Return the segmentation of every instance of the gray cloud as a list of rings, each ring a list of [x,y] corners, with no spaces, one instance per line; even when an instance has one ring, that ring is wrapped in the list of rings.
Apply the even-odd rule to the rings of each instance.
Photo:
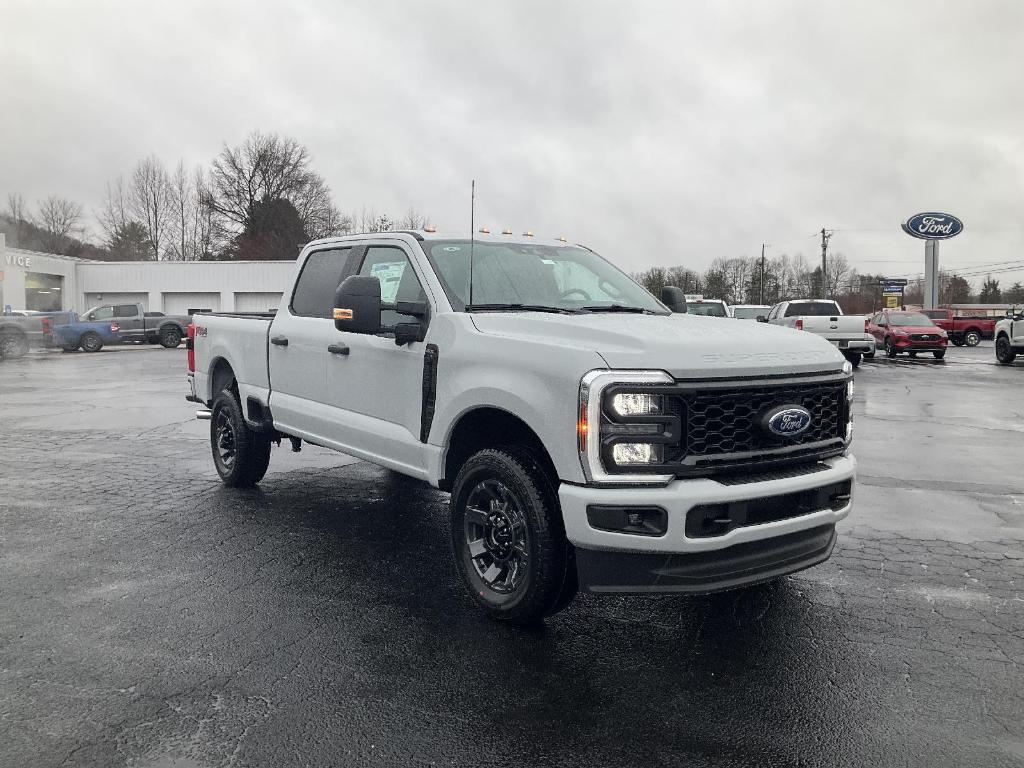
[[[921,271],[924,247],[899,232],[899,220],[921,209],[948,209],[966,221],[966,234],[942,247],[945,264],[965,264],[1017,258],[1024,236],[1020,214],[1024,191],[1024,71],[1024,6],[1017,2],[868,4],[855,2],[635,3],[585,2],[314,2],[283,4],[255,0],[243,3],[179,2],[173,4],[8,2],[0,52],[5,114],[0,124],[0,192],[19,191],[31,200],[56,192],[98,207],[104,183],[152,151],[169,162],[203,163],[254,128],[288,134],[306,143],[344,211],[367,207],[398,212],[415,205],[445,230],[468,227],[469,179],[478,179],[478,222],[586,241],[628,269],[682,263],[701,269],[714,257],[754,254],[765,240],[777,251],[816,253],[812,233],[824,225],[841,230],[832,243],[864,271]]]

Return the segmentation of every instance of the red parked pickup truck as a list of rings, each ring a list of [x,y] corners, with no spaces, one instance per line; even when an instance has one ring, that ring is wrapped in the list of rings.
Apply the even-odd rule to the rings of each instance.
[[[925,309],[920,312],[928,317],[939,327],[946,331],[951,342],[957,346],[975,346],[983,339],[993,339],[995,324],[998,318],[979,316],[954,316],[951,309]]]

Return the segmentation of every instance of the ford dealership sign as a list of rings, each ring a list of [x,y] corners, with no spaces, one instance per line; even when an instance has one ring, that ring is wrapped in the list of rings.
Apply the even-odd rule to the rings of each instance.
[[[963,223],[956,217],[949,214],[936,212],[927,212],[914,215],[902,224],[903,231],[916,238],[928,240],[941,240],[955,237],[963,231]]]

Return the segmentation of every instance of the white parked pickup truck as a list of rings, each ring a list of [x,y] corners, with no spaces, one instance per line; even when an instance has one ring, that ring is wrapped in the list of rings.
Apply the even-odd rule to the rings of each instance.
[[[835,348],[814,335],[674,313],[627,276],[588,248],[532,238],[447,236],[419,231],[359,235],[316,241],[304,247],[277,313],[197,315],[189,331],[189,400],[203,404],[199,418],[209,418],[213,462],[225,485],[246,487],[264,478],[273,445],[287,439],[322,445],[411,476],[450,493],[451,534],[455,558],[470,595],[494,617],[513,622],[531,622],[565,608],[578,589],[607,593],[656,592],[704,593],[768,580],[823,562],[833,550],[837,522],[850,512],[856,461],[850,454],[852,369]],[[669,287],[664,298],[677,309],[686,309],[681,290]]]
[[[873,357],[876,350],[875,339],[866,332],[865,316],[853,315],[845,316],[836,301],[819,299],[785,301],[775,304],[764,322],[810,332],[821,336],[838,348],[854,368],[858,367],[863,356]]]

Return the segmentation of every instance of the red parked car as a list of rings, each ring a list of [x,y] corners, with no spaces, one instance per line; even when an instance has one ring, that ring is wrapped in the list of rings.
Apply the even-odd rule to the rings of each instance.
[[[931,352],[936,359],[944,359],[948,341],[947,333],[936,325],[922,313],[892,310],[884,310],[866,319],[866,331],[875,337],[877,347],[884,350],[887,357],[894,357],[900,353],[907,352],[912,358],[919,352]]]

